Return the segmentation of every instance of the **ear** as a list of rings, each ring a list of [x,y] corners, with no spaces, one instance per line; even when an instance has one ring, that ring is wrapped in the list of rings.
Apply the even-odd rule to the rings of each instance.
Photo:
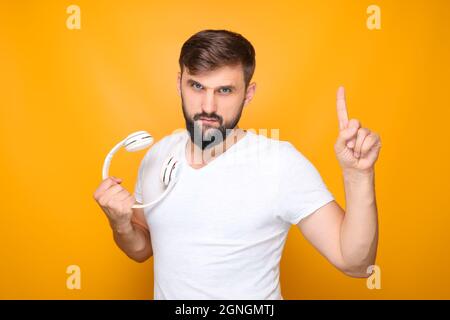
[[[250,84],[249,85],[247,89],[245,99],[244,106],[245,106],[250,103],[251,99],[252,100],[256,90],[256,83],[254,82]]]
[[[177,87],[178,95],[181,96],[181,72],[178,72],[177,75]]]

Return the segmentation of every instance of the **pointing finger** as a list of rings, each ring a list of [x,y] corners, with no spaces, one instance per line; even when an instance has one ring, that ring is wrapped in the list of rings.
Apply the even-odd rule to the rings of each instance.
[[[348,125],[348,115],[346,106],[345,95],[345,91],[343,86],[338,87],[337,96],[337,114],[339,123],[339,127],[341,131],[342,130],[345,129]]]

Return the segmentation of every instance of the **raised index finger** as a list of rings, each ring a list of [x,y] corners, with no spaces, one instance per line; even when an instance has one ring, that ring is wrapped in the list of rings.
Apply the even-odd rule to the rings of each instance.
[[[348,117],[345,98],[345,91],[343,86],[339,86],[337,93],[337,113],[339,124],[339,126],[340,130],[345,129],[348,125]]]

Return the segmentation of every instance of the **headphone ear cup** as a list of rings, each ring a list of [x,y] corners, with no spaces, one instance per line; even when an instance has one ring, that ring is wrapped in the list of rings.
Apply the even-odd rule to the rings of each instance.
[[[172,169],[171,174],[169,176],[169,184],[171,183],[175,183],[178,178],[179,173],[180,169],[180,164],[178,160],[176,161],[175,161],[173,166]]]
[[[176,158],[172,155],[167,158],[164,163],[160,174],[160,179],[161,181],[164,185],[166,188],[170,183],[170,182],[176,178],[178,170],[179,164]]]

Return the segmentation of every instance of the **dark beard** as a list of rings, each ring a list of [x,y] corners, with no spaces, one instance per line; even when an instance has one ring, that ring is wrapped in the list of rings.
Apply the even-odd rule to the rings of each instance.
[[[189,132],[192,143],[196,144],[201,150],[205,150],[206,148],[210,148],[223,142],[236,126],[240,119],[244,105],[245,99],[242,101],[239,112],[229,123],[223,123],[223,118],[216,114],[207,114],[205,113],[197,114],[191,119],[187,114],[185,109],[185,105],[183,100],[183,96],[181,95],[183,115],[184,115],[186,126],[187,131]],[[210,127],[207,125],[204,127],[209,127],[207,138],[203,134],[203,125],[195,122],[202,117],[213,118],[219,122],[219,127]]]

